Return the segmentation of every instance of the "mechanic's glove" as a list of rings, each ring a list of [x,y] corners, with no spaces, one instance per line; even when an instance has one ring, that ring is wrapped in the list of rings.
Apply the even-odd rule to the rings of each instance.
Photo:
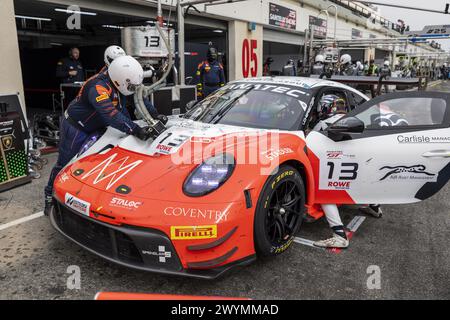
[[[138,127],[133,131],[133,135],[139,139],[143,141],[145,141],[152,137],[152,133],[149,129],[149,127],[141,128],[143,127]]]
[[[159,115],[156,117],[157,119],[158,120],[165,125],[168,121],[169,120],[167,116],[163,115],[159,114],[161,115]]]

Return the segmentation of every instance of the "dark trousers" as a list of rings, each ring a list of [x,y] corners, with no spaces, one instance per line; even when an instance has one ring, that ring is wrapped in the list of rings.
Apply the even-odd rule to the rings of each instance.
[[[80,150],[90,135],[72,126],[65,118],[62,120],[60,134],[59,153],[57,161],[51,172],[47,186],[45,188],[45,196],[52,196],[54,180],[58,174]]]

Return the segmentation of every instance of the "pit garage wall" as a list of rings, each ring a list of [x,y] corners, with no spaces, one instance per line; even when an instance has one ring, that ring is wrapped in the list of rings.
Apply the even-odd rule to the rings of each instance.
[[[0,55],[1,59],[0,68],[0,95],[19,93],[24,114],[25,114],[24,95],[18,41],[15,17],[13,0],[0,0]]]
[[[257,77],[262,76],[263,62],[263,28],[260,24],[255,26],[255,30],[251,31],[249,29],[249,23],[241,21],[230,21],[228,29],[229,31],[229,64],[230,68],[229,73],[230,80],[237,80],[249,77]]]

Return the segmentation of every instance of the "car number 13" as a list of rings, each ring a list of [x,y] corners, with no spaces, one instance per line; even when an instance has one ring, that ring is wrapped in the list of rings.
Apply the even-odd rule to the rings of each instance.
[[[340,167],[336,169],[336,163],[332,162],[328,162],[327,165],[329,168],[328,179],[333,180],[331,179],[335,179],[335,171],[339,171],[336,173],[339,177],[337,178],[340,180],[347,180],[351,181],[357,179],[359,166],[358,163],[339,163]]]

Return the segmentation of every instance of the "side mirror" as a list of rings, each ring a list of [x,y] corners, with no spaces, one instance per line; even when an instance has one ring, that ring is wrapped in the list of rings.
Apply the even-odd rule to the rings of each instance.
[[[336,141],[341,140],[348,134],[355,133],[360,133],[364,132],[365,126],[364,122],[357,118],[353,117],[348,117],[350,118],[345,118],[338,121],[332,125],[328,129],[329,137]]]
[[[198,101],[197,100],[193,100],[189,102],[188,102],[185,107],[186,111],[187,111],[191,110]]]

